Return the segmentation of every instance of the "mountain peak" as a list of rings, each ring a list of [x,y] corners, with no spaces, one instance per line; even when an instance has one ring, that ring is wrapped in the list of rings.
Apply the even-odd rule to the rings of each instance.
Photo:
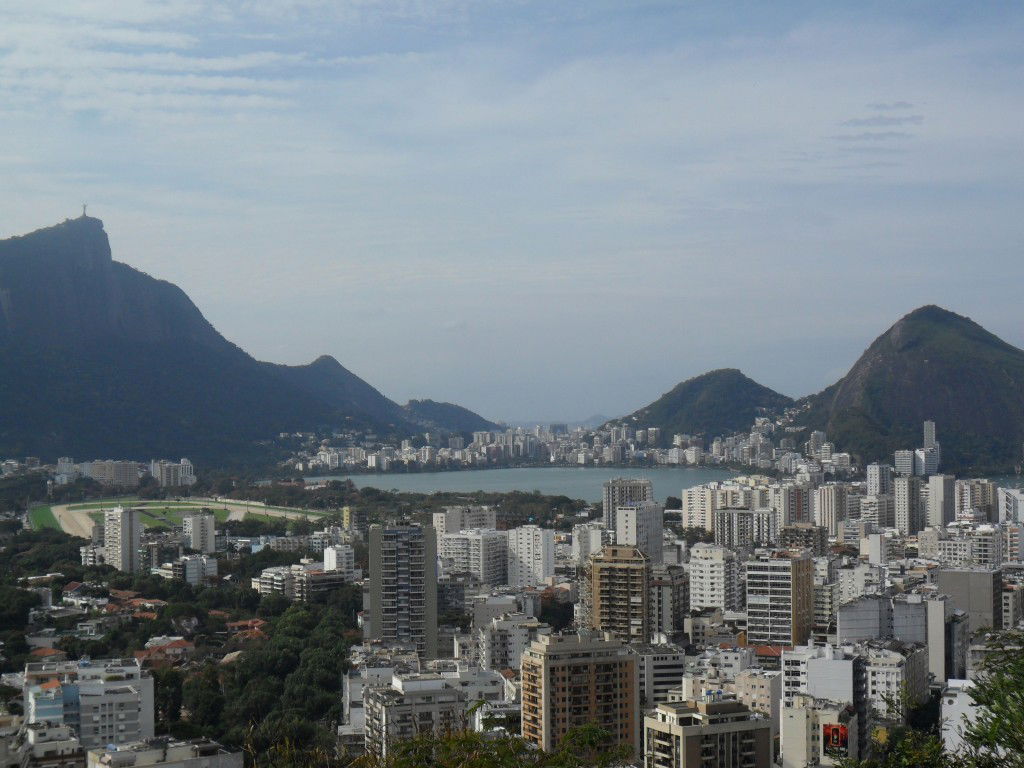
[[[1003,470],[1019,459],[1024,430],[1024,353],[968,318],[932,304],[906,314],[869,346],[844,377],[823,392],[810,398],[809,427],[825,429],[833,442],[858,455],[864,462],[891,459],[893,450],[918,446],[922,420],[935,420],[942,438],[944,469]]]
[[[925,305],[905,315],[871,345],[868,351],[877,352],[887,349],[903,351],[920,346],[926,346],[945,353],[969,353],[972,345],[1013,349],[1008,344],[969,318],[935,305]]]
[[[107,269],[113,261],[108,238],[100,219],[83,215],[74,219],[68,219],[56,225],[39,229],[27,234],[0,240],[0,262],[12,269],[17,269],[27,262],[58,269],[73,267],[92,269]]]
[[[328,369],[337,369],[343,367],[338,360],[331,355],[327,354],[319,356],[309,364],[310,367],[314,367]]]
[[[791,399],[757,383],[735,368],[722,368],[709,371],[680,383],[656,401],[626,417],[614,421],[638,426],[661,427],[664,439],[670,439],[673,433],[704,434],[709,437],[730,434],[750,428],[755,417],[764,413],[781,409],[792,403]]]

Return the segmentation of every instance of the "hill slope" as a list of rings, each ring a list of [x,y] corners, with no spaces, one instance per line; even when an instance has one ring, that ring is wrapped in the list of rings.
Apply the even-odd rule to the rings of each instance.
[[[218,333],[179,288],[112,260],[108,239],[99,219],[82,217],[20,237],[0,241],[0,455],[19,455],[138,458],[188,455],[202,461],[244,460],[265,454],[255,443],[283,431],[346,427],[372,428],[384,434],[416,430],[401,408],[331,359],[321,358],[308,365],[291,367],[258,362]]]
[[[408,418],[429,427],[440,428],[449,431],[463,433],[477,431],[488,431],[497,429],[498,425],[463,407],[451,403],[434,401],[429,399],[422,400],[410,400],[403,408]]]
[[[755,382],[736,369],[718,369],[684,381],[654,402],[630,415],[616,421],[616,423],[632,423],[637,426],[660,427],[664,440],[670,440],[674,433],[703,434],[708,437],[731,434],[749,429],[757,415],[780,410],[794,402],[789,398]]]
[[[922,421],[935,420],[942,449],[944,471],[1005,469],[1020,461],[1024,429],[1024,351],[1008,344],[969,319],[935,306],[924,306],[908,314],[875,340],[840,381],[807,401],[811,408],[807,421],[810,427],[824,428],[839,448],[859,455],[863,461],[891,460],[894,449],[920,447]]]

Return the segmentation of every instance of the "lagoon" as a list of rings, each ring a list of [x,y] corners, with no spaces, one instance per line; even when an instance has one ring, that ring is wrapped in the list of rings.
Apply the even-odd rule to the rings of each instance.
[[[662,501],[668,496],[680,496],[682,489],[730,478],[737,474],[728,470],[699,467],[655,467],[647,468],[571,467],[557,466],[488,469],[435,472],[362,474],[310,477],[309,481],[350,480],[358,487],[367,487],[404,492],[431,493],[442,491],[466,492],[479,491],[493,492],[526,491],[538,491],[544,494],[562,495],[594,502],[601,501],[603,482],[614,477],[637,477],[648,478],[652,481],[656,500]]]

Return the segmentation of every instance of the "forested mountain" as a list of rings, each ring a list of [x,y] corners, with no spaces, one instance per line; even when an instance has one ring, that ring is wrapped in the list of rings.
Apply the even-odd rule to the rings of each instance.
[[[780,411],[792,403],[791,399],[757,383],[736,369],[718,369],[684,381],[649,405],[623,418],[609,423],[631,424],[638,427],[661,427],[663,440],[670,440],[673,434],[702,434],[709,438],[749,430],[756,416]]]
[[[809,405],[808,426],[827,430],[830,440],[866,461],[879,460],[891,461],[895,449],[920,447],[923,420],[935,420],[942,445],[943,470],[977,471],[1007,469],[1020,462],[1024,432],[1024,352],[1002,340],[968,318],[930,304],[909,313],[875,340],[842,379],[822,392],[805,400]]]

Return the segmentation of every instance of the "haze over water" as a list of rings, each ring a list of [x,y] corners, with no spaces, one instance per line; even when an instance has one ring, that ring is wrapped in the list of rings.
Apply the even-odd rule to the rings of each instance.
[[[683,489],[731,477],[736,474],[728,470],[709,468],[658,467],[652,468],[557,467],[531,467],[441,472],[338,475],[308,478],[312,480],[350,479],[358,487],[368,487],[406,492],[431,493],[442,491],[470,492],[475,491],[500,492],[537,490],[544,494],[559,495],[591,501],[601,501],[603,482],[614,477],[644,477],[652,480],[656,499],[662,501],[668,496],[679,496]]]

